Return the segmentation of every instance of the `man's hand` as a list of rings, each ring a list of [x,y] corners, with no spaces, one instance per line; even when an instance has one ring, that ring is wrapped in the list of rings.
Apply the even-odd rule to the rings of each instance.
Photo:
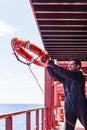
[[[41,62],[47,64],[48,64],[49,60],[51,60],[51,59],[48,55],[47,58],[41,58]]]
[[[54,68],[54,61],[50,59],[52,58],[49,57],[48,58],[42,59],[41,58],[41,62],[46,64],[51,67]]]

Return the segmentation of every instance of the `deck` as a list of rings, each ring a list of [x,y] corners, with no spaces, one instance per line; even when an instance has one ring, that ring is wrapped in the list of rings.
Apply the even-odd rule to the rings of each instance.
[[[78,120],[77,121],[75,130],[86,130],[84,128]],[[60,123],[60,126],[56,126],[53,128],[51,129],[54,130],[64,130],[64,123]]]

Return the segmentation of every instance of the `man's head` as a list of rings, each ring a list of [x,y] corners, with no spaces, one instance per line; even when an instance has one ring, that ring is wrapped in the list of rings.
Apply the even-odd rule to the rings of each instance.
[[[69,70],[74,71],[75,70],[79,70],[81,67],[81,61],[78,59],[73,58],[71,59],[70,60],[68,66]]]

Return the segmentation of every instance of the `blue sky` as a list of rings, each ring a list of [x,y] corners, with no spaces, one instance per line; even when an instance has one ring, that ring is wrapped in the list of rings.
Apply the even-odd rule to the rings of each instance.
[[[30,41],[38,46],[43,49],[44,49],[42,41],[37,28],[33,14],[31,8],[29,1],[30,0],[0,0],[0,103],[43,103],[44,98],[43,94],[38,85],[35,79],[32,75],[28,67],[28,66],[25,65],[17,61],[15,57],[12,53],[13,52],[11,46],[11,39],[15,37],[22,38]],[[38,81],[44,91],[44,68],[31,64],[31,68],[38,80]]]

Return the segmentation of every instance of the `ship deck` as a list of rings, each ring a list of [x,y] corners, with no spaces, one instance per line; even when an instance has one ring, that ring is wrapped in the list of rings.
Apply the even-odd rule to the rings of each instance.
[[[86,130],[84,128],[78,120],[77,121],[76,125],[75,130]],[[55,126],[55,127],[51,129],[54,130],[64,130],[64,123],[60,123],[60,125],[59,126]]]

